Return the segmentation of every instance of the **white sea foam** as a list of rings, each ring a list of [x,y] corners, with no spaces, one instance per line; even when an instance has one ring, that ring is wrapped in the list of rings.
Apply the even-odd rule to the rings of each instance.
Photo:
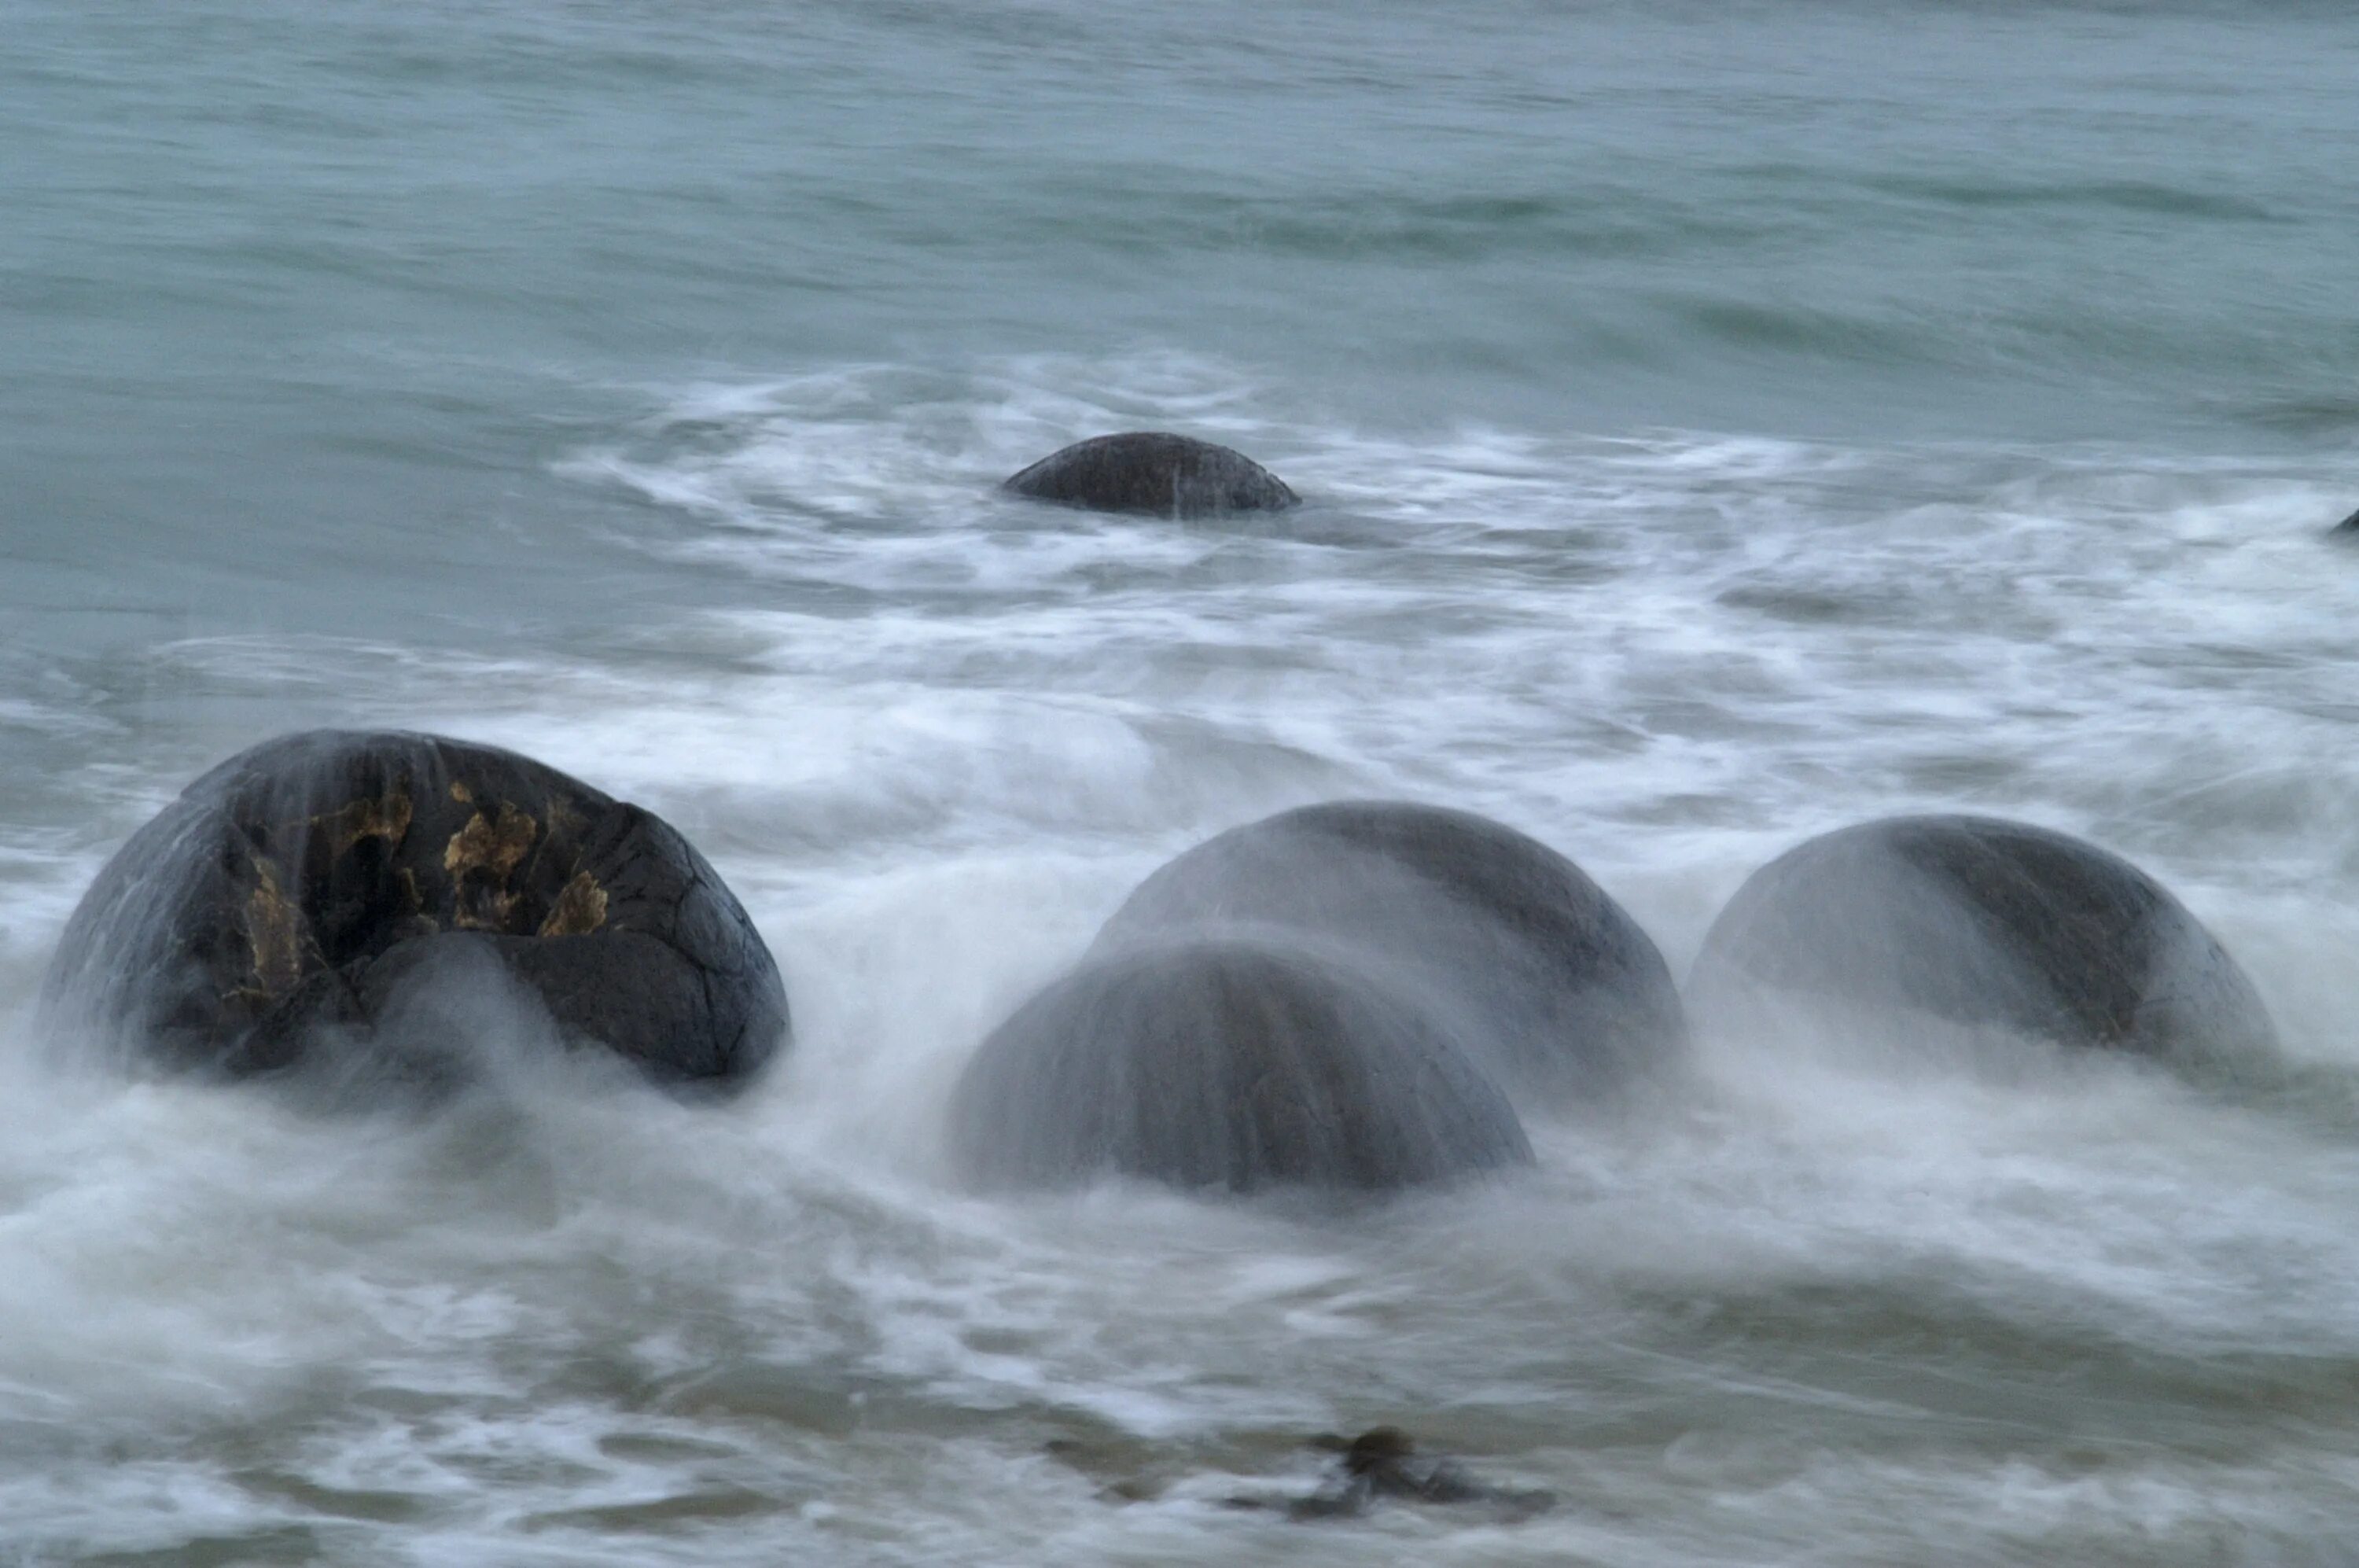
[[[2326,1106],[2234,1100],[2122,1063],[2028,1060],[1995,1074],[1928,1064],[1899,1041],[1708,1040],[1697,1095],[1601,1128],[1535,1127],[1541,1169],[1516,1183],[1364,1212],[1212,1204],[1125,1187],[1006,1204],[964,1196],[940,1168],[940,1110],[968,1051],[1164,856],[1220,828],[1307,799],[1402,794],[1486,811],[1571,853],[1635,909],[1680,968],[1746,871],[1808,833],[1889,811],[1967,807],[2087,832],[2149,865],[2220,930],[2259,978],[2299,1059],[2344,1082],[2359,812],[2335,786],[2359,587],[2314,538],[2318,485],[2268,466],[2089,449],[1844,448],[1701,435],[1358,430],[1203,360],[1031,360],[937,372],[875,366],[667,395],[641,427],[567,460],[562,483],[641,501],[628,541],[685,604],[724,579],[739,590],[593,644],[506,655],[343,638],[193,637],[81,673],[84,687],[193,693],[127,730],[86,731],[22,681],[50,768],[0,854],[0,958],[13,1007],[0,1118],[0,1509],[35,1545],[164,1551],[203,1538],[382,1561],[1093,1561],[1288,1553],[1462,1561],[1749,1562],[1842,1536],[1833,1561],[2008,1557],[2050,1539],[2155,1541],[2165,1557],[2250,1530],[2293,1550],[2350,1497],[2348,1384],[2359,1358],[2358,1122]],[[669,815],[708,850],[781,957],[799,1037],[782,1071],[737,1106],[684,1107],[522,1051],[495,1088],[436,1114],[321,1116],[256,1092],[107,1081],[38,1062],[23,1003],[73,894],[111,844],[206,761],[281,723],[423,726],[518,747]],[[994,494],[997,478],[1073,437],[1150,423],[1211,433],[1272,463],[1308,499],[1284,519],[1185,526],[1041,510]],[[1301,1437],[1389,1419],[1562,1506],[1518,1527],[1403,1512],[1346,1539],[1235,1515],[1222,1497],[1316,1475]],[[528,1029],[492,1007],[467,1021],[490,1050]],[[2315,1445],[2253,1413],[2294,1407]]]

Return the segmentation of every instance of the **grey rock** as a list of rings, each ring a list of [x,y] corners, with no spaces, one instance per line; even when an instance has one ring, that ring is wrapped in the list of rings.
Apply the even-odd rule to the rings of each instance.
[[[1683,1054],[1688,1034],[1680,994],[1658,948],[1625,910],[1567,858],[1526,835],[1473,813],[1397,801],[1336,801],[1293,810],[1223,833],[1184,853],[1149,877],[1103,927],[1097,951],[1185,933],[1245,935],[1266,932],[1332,947],[1416,998],[1450,1028],[1514,1096],[1560,1105],[1594,1098]]]
[[[789,1034],[786,996],[774,961],[745,911],[704,858],[658,817],[515,753],[421,735],[329,730],[289,735],[252,748],[201,777],[117,852],[71,916],[44,983],[44,1010],[54,1019],[112,1037],[157,1064],[242,1077],[302,1066],[325,1052],[372,1050],[375,1023],[406,995],[451,970],[490,964],[530,991],[567,1037],[597,1041],[660,1081],[717,1089],[743,1083],[781,1048]],[[411,1063],[431,1079],[449,1062]]]
[[[1099,511],[1185,519],[1288,508],[1299,503],[1294,492],[1261,465],[1226,447],[1167,432],[1128,432],[1084,440],[1038,461],[1005,481],[1003,488],[1023,496]]]
[[[2125,1051],[2182,1062],[2245,1062],[2275,1051],[2276,1030],[2251,981],[2205,927],[2153,878],[2119,856],[2068,835],[2015,822],[1941,814],[1874,821],[1811,839],[1760,869],[1741,887],[1710,930],[1690,980],[1698,1007],[1737,1018],[1767,994],[1817,998],[1873,1009],[1908,1011],[2075,1046]]]
[[[1227,1499],[1229,1506],[1241,1508],[1280,1508],[1291,1520],[1309,1521],[1354,1519],[1367,1514],[1378,1502],[1392,1501],[1421,1505],[1483,1506],[1498,1522],[1518,1522],[1553,1508],[1556,1498],[1545,1490],[1499,1487],[1479,1480],[1456,1460],[1422,1455],[1408,1434],[1397,1427],[1382,1426],[1348,1440],[1327,1435],[1313,1443],[1340,1454],[1340,1473],[1309,1496],[1280,1499],[1241,1496]]]

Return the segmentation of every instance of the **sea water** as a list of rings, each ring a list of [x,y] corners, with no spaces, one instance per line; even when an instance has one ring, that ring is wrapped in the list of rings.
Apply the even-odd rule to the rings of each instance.
[[[2359,558],[2325,536],[2359,501],[2359,23],[2335,5],[1270,3],[689,4],[8,0],[0,46],[0,1562],[472,1563],[2344,1563],[2359,1544]],[[1897,811],[1961,809],[2038,821],[2125,852],[2172,886],[2250,969],[2286,1039],[2283,1083],[2231,1092],[2108,1060],[1966,1069],[1890,1042],[1732,1032],[1702,1040],[1693,1091],[1598,1124],[1536,1124],[1530,1176],[1371,1208],[1205,1202],[1136,1187],[986,1202],[944,1169],[943,1105],[967,1054],[1162,859],[1224,827],[1306,800],[1405,796],[1492,814],[1575,857],[1686,967],[1718,906],[1752,868],[1810,833]],[[104,856],[196,772],[269,734],[319,724],[427,728],[520,749],[667,815],[707,852],[779,956],[799,1036],[781,1069],[730,1107],[680,1105],[574,1062],[510,1055],[495,1088],[436,1113],[325,1116],[266,1093],[111,1074],[40,1032],[32,1004],[65,916]],[[997,479],[1072,439],[1131,427],[1179,430],[1241,447],[1307,497],[1298,512],[1188,525],[1042,509],[994,494]],[[1382,1423],[1556,1505],[1533,1519],[1408,1505],[1319,1525],[1225,1504],[1316,1486],[1314,1435]]]

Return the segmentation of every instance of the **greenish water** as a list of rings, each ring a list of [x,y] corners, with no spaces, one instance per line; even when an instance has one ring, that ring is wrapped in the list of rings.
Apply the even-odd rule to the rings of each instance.
[[[2351,798],[2359,561],[2320,537],[2359,502],[2359,22],[2342,5],[1075,4],[11,4],[0,51],[0,1561],[2125,1563],[2343,1563],[2359,1510],[2359,1138],[2349,955],[2359,942],[2359,810]],[[1531,1182],[1346,1219],[1109,1191],[1060,1203],[981,1203],[940,1170],[940,1100],[971,1048],[1161,858],[1222,827],[1302,800],[1373,792],[1486,811],[1574,855],[1684,963],[1746,871],[1807,833],[1893,810],[1968,806],[2087,833],[2151,866],[2226,938],[2266,992],[2310,1090],[2237,1102],[2130,1071],[2046,1066],[2003,1083],[1818,1041],[1712,1040],[1699,1100],[1606,1131],[1543,1127]],[[269,733],[308,723],[429,726],[522,748],[665,812],[711,853],[778,953],[802,1031],[793,1062],[741,1108],[698,1114],[561,1077],[439,1120],[322,1125],[262,1097],[96,1078],[45,1049],[28,1005],[65,913],[109,850],[196,770]],[[1071,439],[1147,425],[1242,445],[1309,498],[1281,524],[1210,529],[1038,514],[991,485]],[[1322,1530],[1221,1508],[1233,1491],[1310,1483],[1309,1433],[1395,1421],[1560,1505],[1522,1524],[1408,1509]]]

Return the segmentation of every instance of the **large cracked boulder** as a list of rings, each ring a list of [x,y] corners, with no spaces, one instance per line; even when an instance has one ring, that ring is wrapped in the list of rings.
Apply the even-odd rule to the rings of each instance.
[[[1162,432],[1129,432],[1083,440],[1030,465],[1004,482],[1003,489],[1020,495],[1093,510],[1186,519],[1288,508],[1299,502],[1294,492],[1267,470],[1232,449],[1184,436]]]
[[[1215,940],[1149,944],[1092,959],[1029,1000],[984,1043],[956,1089],[951,1117],[952,1149],[962,1169],[986,1186],[1059,1186],[1115,1174],[1241,1192],[1283,1184],[1377,1192],[1472,1176],[1530,1162],[1531,1151],[1514,1110],[1434,1015],[1383,980],[1318,952],[1277,943]]]
[[[2006,820],[1938,814],[1874,821],[1811,839],[1760,869],[1741,887],[1710,930],[1690,979],[1697,1006],[1741,1029],[1766,1006],[1832,1006],[1846,1016],[1921,1017],[2082,1047],[2118,1050],[2189,1064],[2248,1062],[2275,1050],[2275,1027],[2250,980],[2208,930],[2168,890],[2124,858],[2065,834]]]
[[[208,772],[127,842],[98,877],[69,923],[44,985],[50,1015],[110,1035],[163,1063],[245,1076],[375,1048],[375,1025],[405,996],[447,971],[495,965],[536,997],[568,1040],[597,1042],[661,1081],[723,1089],[745,1082],[785,1043],[789,1027],[784,989],[772,957],[741,906],[698,852],[659,818],[528,758],[500,749],[415,734],[312,731],[267,741]],[[449,1061],[388,1063],[441,1077]]]
[[[1297,809],[1223,833],[1181,855],[1149,877],[1107,922],[1097,942],[1101,950],[1177,933],[1247,935],[1271,931],[1334,947],[1418,996],[1520,1103],[1569,1104],[1594,1097],[1683,1053],[1688,1030],[1679,990],[1658,948],[1625,911],[1566,857],[1522,833],[1473,813],[1397,801],[1337,801]]]

